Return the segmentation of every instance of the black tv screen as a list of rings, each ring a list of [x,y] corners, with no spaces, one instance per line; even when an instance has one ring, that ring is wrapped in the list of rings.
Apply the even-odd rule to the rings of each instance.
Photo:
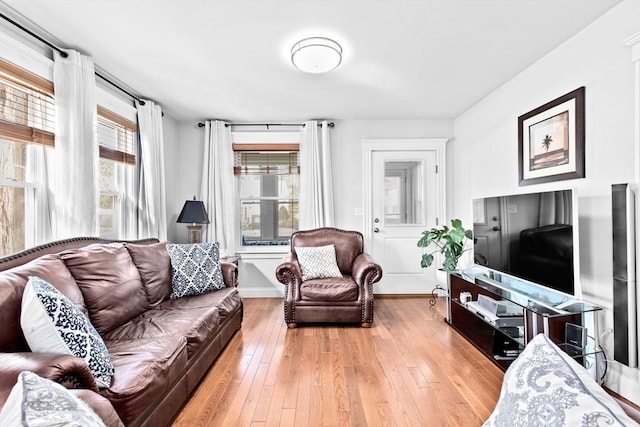
[[[576,277],[579,276],[577,247],[577,216],[573,190],[550,191],[473,199],[474,263],[573,295],[576,295]]]

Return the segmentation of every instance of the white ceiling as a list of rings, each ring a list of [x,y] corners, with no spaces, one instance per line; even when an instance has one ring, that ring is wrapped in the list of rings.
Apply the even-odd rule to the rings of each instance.
[[[495,89],[616,5],[620,0],[409,0],[292,1],[239,0],[4,0],[7,4],[67,47],[73,47],[90,55],[105,74],[112,75],[142,97],[156,100],[170,116],[180,120],[223,119],[239,122],[258,121],[283,122],[318,118],[341,119],[399,119],[454,118]],[[338,41],[344,49],[344,61],[338,69],[323,75],[304,74],[292,66],[289,57],[292,44],[305,36],[328,36]]]

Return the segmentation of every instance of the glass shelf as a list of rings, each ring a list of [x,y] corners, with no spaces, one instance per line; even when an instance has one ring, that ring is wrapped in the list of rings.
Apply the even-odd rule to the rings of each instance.
[[[475,266],[455,273],[460,277],[467,281],[473,282],[477,286],[515,303],[538,315],[546,317],[564,316],[574,314],[579,314],[602,310],[600,306],[580,300],[571,295],[558,291],[481,266]]]

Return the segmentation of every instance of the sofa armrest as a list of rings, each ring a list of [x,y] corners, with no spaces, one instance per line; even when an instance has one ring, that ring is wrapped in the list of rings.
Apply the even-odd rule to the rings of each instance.
[[[234,263],[221,261],[221,267],[223,279],[225,286],[229,288],[238,286],[238,267]]]
[[[382,267],[376,263],[371,256],[363,252],[362,254],[358,255],[354,261],[352,268],[352,274],[353,278],[358,285],[364,285],[370,283],[372,284],[378,282],[382,277]]]
[[[22,352],[18,353],[4,353],[0,354],[0,388],[4,390],[7,383],[11,383],[9,389],[15,385],[19,373],[26,370],[36,373],[40,376],[62,384],[68,388],[87,388],[97,392],[98,390],[96,382],[85,360],[74,356],[54,353],[43,353]]]

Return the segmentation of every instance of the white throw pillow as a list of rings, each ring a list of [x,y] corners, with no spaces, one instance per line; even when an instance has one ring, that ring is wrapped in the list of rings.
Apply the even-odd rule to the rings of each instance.
[[[0,425],[10,427],[16,426],[33,427],[58,427],[62,426],[75,427],[105,427],[104,423],[87,404],[73,395],[63,386],[29,371],[24,371],[19,374],[17,383],[12,389],[0,413]]]
[[[167,250],[171,259],[172,275],[172,292],[170,298],[174,299],[192,295],[197,295],[225,288],[221,268],[218,245],[217,241],[212,243],[186,244],[167,244]]]
[[[528,426],[534,427],[547,426],[561,427],[566,426],[633,426],[637,424],[627,416],[619,405],[593,379],[588,371],[569,356],[543,334],[539,334],[529,343],[515,361],[510,366],[505,374],[500,396],[494,411],[484,425],[499,427]]]
[[[72,355],[84,359],[96,380],[98,387],[105,388],[110,387],[114,372],[114,368],[106,345],[85,314],[52,285],[38,277],[30,277],[23,294],[21,313],[21,326],[27,342],[33,352],[48,352]]]
[[[343,277],[337,264],[334,244],[326,246],[312,247],[296,247],[295,250],[302,272],[302,281],[318,278],[322,278]]]

